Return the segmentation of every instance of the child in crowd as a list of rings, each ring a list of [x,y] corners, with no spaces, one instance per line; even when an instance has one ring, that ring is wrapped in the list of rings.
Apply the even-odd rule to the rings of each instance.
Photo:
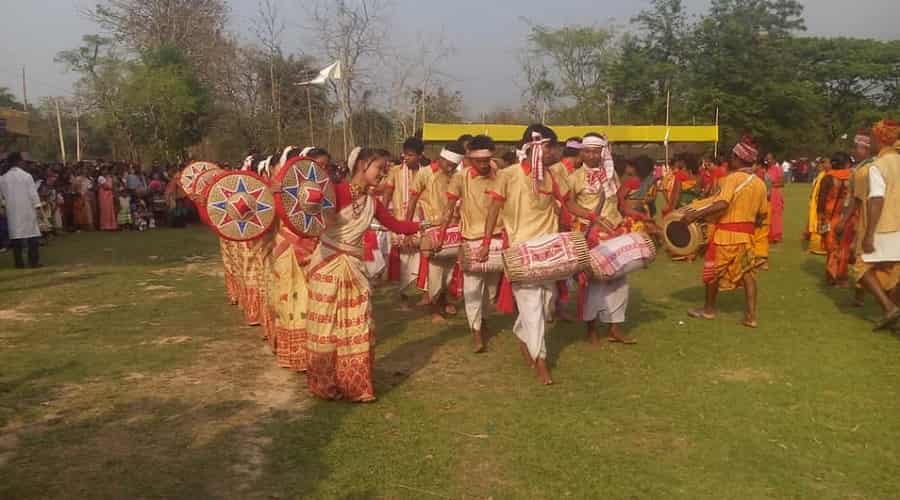
[[[146,202],[142,199],[136,199],[136,200],[132,207],[132,215],[134,220],[134,224],[138,231],[143,231],[152,228],[152,217],[150,211],[148,210]]]
[[[130,194],[124,190],[119,192],[118,199],[118,208],[117,221],[119,226],[128,230],[133,229],[132,204],[132,200]]]

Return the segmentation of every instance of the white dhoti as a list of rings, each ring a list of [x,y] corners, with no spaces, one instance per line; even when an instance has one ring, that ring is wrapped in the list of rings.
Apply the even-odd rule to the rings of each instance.
[[[465,309],[470,328],[474,331],[481,331],[482,327],[482,323],[486,306],[496,295],[501,274],[499,273],[478,273],[476,274],[464,273],[463,278],[463,289]]]
[[[545,359],[547,355],[545,338],[547,323],[551,320],[556,294],[556,285],[554,281],[537,284],[511,284],[518,311],[518,316],[513,327],[513,332],[520,340],[526,344],[532,359]]]
[[[417,281],[419,272],[420,259],[420,255],[419,251],[407,252],[400,251],[400,256],[400,289],[404,290]]]
[[[590,280],[588,286],[583,313],[582,321],[591,321],[596,320],[608,324],[617,324],[625,322],[630,290],[626,276],[612,281],[604,281]]]
[[[446,260],[436,261],[429,258],[428,265],[428,273],[425,292],[432,301],[436,299],[441,294],[447,290],[452,279],[455,262]]]

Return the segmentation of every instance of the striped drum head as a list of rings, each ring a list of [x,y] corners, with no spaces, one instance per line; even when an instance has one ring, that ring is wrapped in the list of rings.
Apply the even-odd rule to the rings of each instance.
[[[307,158],[297,157],[288,161],[275,175],[276,182],[281,184],[281,192],[276,194],[275,203],[278,214],[285,226],[298,235],[313,237],[319,236],[325,230],[327,222],[336,208],[334,189],[326,170]]]
[[[198,192],[194,189],[194,183],[200,174],[209,170],[220,169],[217,165],[211,162],[200,161],[191,163],[183,169],[179,180],[182,187],[186,194],[190,196]]]
[[[242,171],[226,173],[215,178],[209,186],[204,204],[207,222],[215,232],[225,239],[236,241],[247,241],[256,239],[264,235],[272,226],[275,220],[274,197],[265,180],[254,173]]]

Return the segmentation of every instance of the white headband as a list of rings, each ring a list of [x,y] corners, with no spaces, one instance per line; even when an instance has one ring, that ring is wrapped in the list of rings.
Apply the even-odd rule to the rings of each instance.
[[[586,149],[595,149],[604,148],[608,146],[608,141],[601,137],[589,136],[582,139],[582,147]]]
[[[458,164],[462,162],[464,158],[464,155],[454,152],[444,148],[440,153],[440,157],[454,164]]]

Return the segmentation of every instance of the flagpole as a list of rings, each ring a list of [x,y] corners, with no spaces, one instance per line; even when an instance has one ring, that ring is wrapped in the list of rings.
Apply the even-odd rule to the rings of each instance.
[[[311,94],[310,85],[306,85],[306,93],[308,109],[308,122],[310,138],[310,146],[315,146],[315,138],[313,124],[313,120],[311,98]]]
[[[716,160],[718,156],[719,129],[719,108],[720,107],[716,106],[715,117],[716,135],[716,139],[714,143],[714,160]]]
[[[670,119],[670,92],[671,91],[667,90],[666,111],[666,121],[665,160],[665,166],[668,167],[669,163],[669,141]]]
[[[57,121],[59,137],[60,147],[61,157],[64,165],[67,161],[64,137],[62,125],[60,108],[58,99],[54,99],[55,103]]]

